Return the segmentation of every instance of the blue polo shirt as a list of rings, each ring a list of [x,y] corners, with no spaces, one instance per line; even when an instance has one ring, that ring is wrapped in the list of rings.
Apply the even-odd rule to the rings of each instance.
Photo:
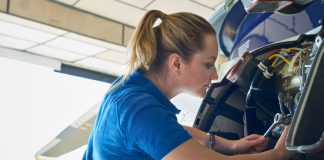
[[[175,115],[180,112],[162,93],[150,80],[143,76],[143,70],[137,70],[129,76],[127,80],[107,95],[103,101],[99,111],[89,139],[88,146],[82,160],[149,160],[153,159],[157,160],[161,159],[167,154],[178,146],[191,138],[188,132],[178,123]]]

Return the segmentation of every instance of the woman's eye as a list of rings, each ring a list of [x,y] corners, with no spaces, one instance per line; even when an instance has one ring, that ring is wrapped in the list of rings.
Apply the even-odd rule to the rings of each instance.
[[[214,67],[214,65],[212,64],[205,64],[206,68],[209,69],[212,67]]]

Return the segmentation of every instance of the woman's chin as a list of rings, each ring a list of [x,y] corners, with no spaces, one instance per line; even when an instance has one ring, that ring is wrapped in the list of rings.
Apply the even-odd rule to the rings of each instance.
[[[203,92],[201,96],[199,97],[204,98],[207,96],[207,92]]]
[[[205,87],[198,90],[192,91],[186,90],[188,91],[185,91],[183,92],[193,96],[202,98],[206,97],[209,87]]]
[[[203,98],[208,94],[206,92],[202,91],[198,91],[194,92],[185,92],[185,93],[195,97]]]
[[[199,98],[203,98],[206,97],[207,93],[208,90],[203,90],[199,92],[196,96],[201,97]]]

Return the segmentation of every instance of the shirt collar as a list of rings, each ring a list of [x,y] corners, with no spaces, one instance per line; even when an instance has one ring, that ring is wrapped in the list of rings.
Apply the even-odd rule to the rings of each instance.
[[[157,98],[166,108],[174,114],[179,114],[180,112],[180,110],[175,107],[170,101],[160,90],[160,89],[147,78],[144,75],[143,77],[144,70],[140,69],[137,69],[135,72],[130,75],[126,81],[126,82],[130,82],[142,87],[150,94]]]

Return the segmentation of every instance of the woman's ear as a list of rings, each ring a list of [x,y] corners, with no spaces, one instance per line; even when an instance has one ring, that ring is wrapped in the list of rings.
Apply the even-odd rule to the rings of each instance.
[[[179,74],[181,73],[182,63],[181,64],[182,60],[182,59],[180,55],[176,53],[172,53],[169,57],[168,60],[168,64],[169,70],[173,72],[174,73]]]

